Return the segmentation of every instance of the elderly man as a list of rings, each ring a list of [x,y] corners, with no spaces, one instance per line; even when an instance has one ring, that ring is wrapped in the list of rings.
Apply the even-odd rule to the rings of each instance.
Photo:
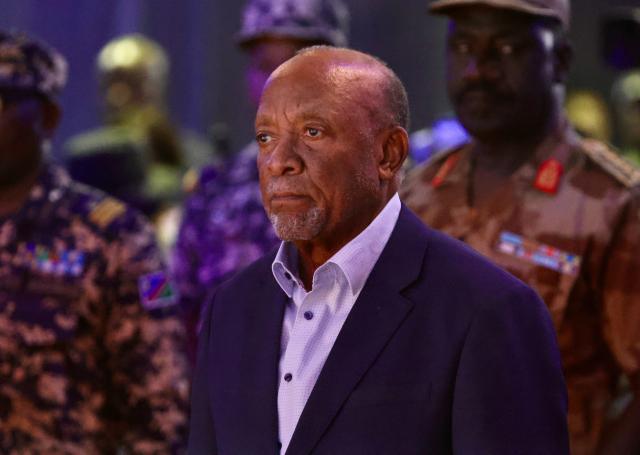
[[[216,290],[205,311],[193,392],[189,453],[386,454],[434,453],[439,454],[567,454],[566,396],[552,324],[544,306],[532,290],[458,243],[426,227],[400,203],[397,193],[398,173],[408,153],[408,108],[405,90],[393,72],[375,58],[356,51],[319,46],[301,52],[272,73],[265,87],[255,123],[262,199],[282,244]]]
[[[449,95],[460,121],[474,139],[467,144],[443,154],[410,175],[401,192],[402,200],[428,224],[465,242],[536,289],[549,308],[557,329],[569,394],[569,423],[573,454],[593,454],[603,436],[606,414],[615,412],[611,405],[624,372],[635,390],[640,361],[640,206],[631,189],[640,182],[639,172],[598,141],[581,139],[569,125],[562,109],[565,82],[571,53],[566,37],[569,20],[569,0],[443,0],[431,4],[432,11],[450,16],[447,43],[447,74]],[[617,449],[612,453],[636,453]]]
[[[55,96],[65,83],[66,65],[59,53],[22,35],[0,34],[0,452],[4,454],[110,454],[120,450],[135,454],[176,453],[185,445],[187,395],[186,360],[180,353],[183,332],[176,311],[175,299],[161,264],[151,228],[138,213],[98,191],[73,182],[61,168],[47,161],[42,150],[58,124],[60,112]]]
[[[180,292],[180,304],[186,315],[190,350],[195,360],[196,327],[203,303],[209,293],[220,283],[273,248],[278,240],[264,212],[260,199],[257,170],[255,164],[258,148],[254,140],[221,166],[203,168],[196,188],[185,205],[184,219],[175,249],[174,262],[174,277]],[[348,13],[342,0],[249,0],[244,8],[242,26],[238,36],[239,45],[248,54],[249,64],[246,73],[248,96],[252,104],[257,108],[263,86],[271,72],[301,49],[316,44],[346,45]]]

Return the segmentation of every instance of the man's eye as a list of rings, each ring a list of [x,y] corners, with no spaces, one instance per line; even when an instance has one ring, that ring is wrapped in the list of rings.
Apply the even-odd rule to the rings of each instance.
[[[306,130],[306,135],[313,138],[318,137],[320,136],[321,132],[319,129],[311,127],[307,127]]]
[[[256,141],[260,144],[264,144],[268,143],[271,139],[271,137],[269,134],[265,133],[258,133],[256,136]]]

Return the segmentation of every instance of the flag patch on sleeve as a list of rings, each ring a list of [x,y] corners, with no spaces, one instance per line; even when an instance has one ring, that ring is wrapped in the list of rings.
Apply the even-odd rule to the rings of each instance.
[[[150,310],[167,307],[177,303],[176,293],[170,281],[165,272],[161,271],[151,273],[141,276],[138,281],[139,287],[140,299],[142,304],[145,309]]]

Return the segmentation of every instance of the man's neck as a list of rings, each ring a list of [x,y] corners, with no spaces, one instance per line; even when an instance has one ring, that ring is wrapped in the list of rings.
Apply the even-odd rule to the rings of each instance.
[[[24,204],[37,180],[41,167],[39,166],[31,172],[17,183],[6,187],[0,187],[0,217],[4,217],[12,214],[18,211]]]
[[[351,241],[367,228],[386,206],[397,190],[394,184],[387,192],[388,193],[384,200],[380,200],[369,210],[372,216],[364,218],[358,221],[355,220],[351,223],[343,223],[347,230],[340,232],[334,232],[322,238],[317,238],[310,241],[293,241],[298,252],[298,270],[302,281],[307,291],[311,290],[314,274],[317,269],[326,262]]]
[[[533,157],[546,139],[561,127],[562,117],[559,111],[551,114],[545,124],[535,129],[533,133],[526,135],[505,135],[495,140],[485,140],[478,138],[474,139],[473,152],[475,169],[500,176],[508,177]]]

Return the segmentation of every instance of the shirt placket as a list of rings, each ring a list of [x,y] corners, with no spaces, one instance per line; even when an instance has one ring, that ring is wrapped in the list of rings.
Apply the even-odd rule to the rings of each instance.
[[[278,396],[278,409],[281,424],[280,433],[283,454],[287,447],[309,395],[315,383],[312,379],[313,369],[317,367],[315,345],[310,341],[317,338],[320,327],[319,323],[323,318],[323,313],[326,309],[324,302],[327,287],[331,286],[330,278],[331,274],[324,273],[319,275],[318,283],[314,283],[312,292],[306,293],[298,287],[294,292],[293,297],[294,302],[299,299],[295,319],[291,329],[282,364]]]

